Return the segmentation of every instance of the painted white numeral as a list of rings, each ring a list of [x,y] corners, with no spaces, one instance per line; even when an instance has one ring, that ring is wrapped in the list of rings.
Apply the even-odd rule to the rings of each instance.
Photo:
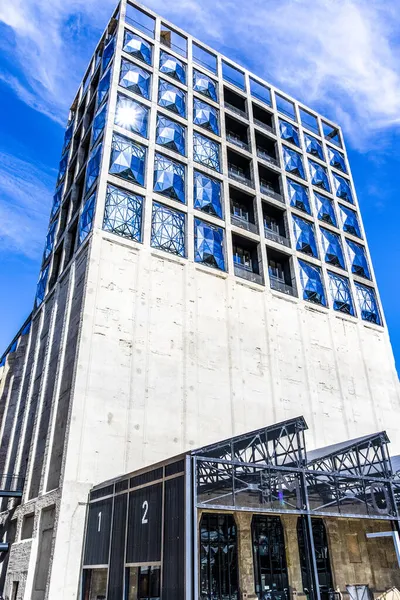
[[[100,532],[101,528],[101,523],[102,513],[103,512],[99,511],[98,516],[98,532]]]
[[[142,524],[147,524],[148,522],[147,514],[148,512],[149,505],[147,500],[145,500],[142,505],[143,513],[142,520]]]

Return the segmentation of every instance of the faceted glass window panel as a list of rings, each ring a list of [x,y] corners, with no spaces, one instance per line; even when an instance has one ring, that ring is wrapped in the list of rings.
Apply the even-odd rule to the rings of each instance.
[[[361,313],[361,318],[366,321],[379,325],[382,325],[381,317],[374,289],[356,282],[355,283],[356,292],[358,305]]]
[[[63,149],[63,154],[65,151],[69,146],[72,138],[74,126],[74,122],[72,122],[66,129],[64,138]]]
[[[220,145],[212,140],[194,131],[193,136],[193,157],[195,161],[219,172],[220,170]]]
[[[219,121],[218,110],[205,102],[204,102],[197,98],[193,98],[193,123],[204,128],[209,130],[215,134],[219,136]]]
[[[156,143],[175,151],[185,156],[185,127],[178,123],[166,117],[157,114]]]
[[[308,134],[304,134],[304,137],[306,149],[307,153],[308,153],[319,158],[319,159],[324,160],[324,156],[322,146],[320,142],[315,138],[312,136]]]
[[[326,306],[326,300],[321,270],[319,267],[310,264],[301,260],[298,260],[300,271],[300,281],[303,293],[303,299],[321,305]]]
[[[115,37],[113,37],[104,48],[102,60],[102,68],[103,72],[105,71],[111,60],[113,56],[115,47]]]
[[[319,220],[326,222],[334,226],[337,226],[336,216],[332,200],[325,196],[321,194],[314,192],[315,203],[317,211],[317,216]]]
[[[59,164],[59,171],[58,175],[57,182],[61,181],[65,175],[67,169],[68,161],[68,156],[69,154],[67,150],[66,154],[63,155]]]
[[[160,65],[159,70],[163,73],[168,75],[178,80],[180,83],[185,84],[186,82],[186,67],[184,63],[180,60],[164,51],[161,51],[160,56]]]
[[[344,155],[340,152],[334,148],[328,147],[329,164],[333,167],[337,168],[337,169],[343,171],[341,172],[347,173],[347,172]]]
[[[38,307],[43,301],[45,296],[48,276],[49,274],[49,264],[40,272],[38,283],[37,284],[35,300],[35,306]]]
[[[50,226],[47,234],[46,239],[44,253],[44,260],[46,260],[50,255],[53,249],[58,222],[56,219]]]
[[[91,231],[93,226],[93,222],[95,206],[95,194],[92,194],[86,201],[83,208],[79,221],[78,234],[78,246],[84,241]]]
[[[311,215],[311,210],[309,198],[308,189],[304,186],[295,182],[288,178],[287,181],[287,186],[290,204],[290,205],[295,207]]]
[[[223,229],[207,223],[199,219],[195,218],[195,262],[205,264],[221,270],[225,270],[224,257],[224,236]]]
[[[108,184],[107,190],[106,201],[103,225],[103,229],[111,232],[117,235],[140,242],[142,239],[142,225],[144,198],[140,196]]]
[[[293,229],[294,235],[296,242],[296,248],[297,250],[314,257],[318,257],[318,252],[316,244],[315,233],[314,227],[312,223],[294,215],[292,215],[293,221]]]
[[[168,109],[182,117],[185,117],[186,113],[186,93],[182,90],[164,80],[160,79],[159,81],[159,85],[158,104],[163,107]]]
[[[195,69],[193,71],[193,89],[198,92],[208,97],[216,102],[218,101],[217,90],[217,86],[215,82],[208,76]]]
[[[152,216],[151,239],[151,246],[183,257],[185,256],[185,215],[180,212],[154,201],[153,205]]]
[[[279,126],[281,138],[299,147],[300,147],[299,137],[297,128],[289,123],[279,118]]]
[[[353,203],[353,198],[351,190],[349,181],[338,175],[333,172],[333,177],[334,185],[336,196],[349,202],[349,203]]]
[[[321,227],[320,229],[321,235],[321,241],[324,255],[324,259],[326,263],[345,269],[345,262],[340,236],[333,232]]]
[[[144,184],[146,153],[146,148],[120,135],[114,134],[112,144],[109,173],[113,174],[143,186]]]
[[[222,60],[222,69],[223,79],[228,82],[237,87],[243,90],[245,89],[245,78],[244,73]]]
[[[166,25],[167,24],[162,23],[160,33],[160,42],[177,53],[186,58],[187,56],[187,39],[183,36]]]
[[[285,114],[297,122],[294,104],[290,101],[283,97],[279,94],[275,93],[276,102],[277,108],[278,111],[284,114]]]
[[[354,211],[340,204],[339,205],[339,212],[342,225],[344,231],[352,235],[362,238],[360,226],[358,220],[357,213]]]
[[[194,208],[198,209],[216,216],[222,219],[221,188],[221,182],[214,179],[204,174],[194,170]]]
[[[325,190],[329,192],[330,191],[330,187],[328,178],[327,173],[325,168],[319,164],[309,159],[309,169],[310,173],[311,181],[314,186],[320,187]]]
[[[151,74],[145,70],[125,59],[122,59],[121,65],[119,85],[134,93],[139,95],[146,99],[150,99]]]
[[[137,102],[136,101],[121,94],[118,94],[115,118],[115,124],[118,126],[131,132],[147,138],[148,124],[148,118],[149,108]]]
[[[301,122],[303,126],[304,127],[313,131],[319,135],[320,135],[319,127],[317,118],[315,116],[301,108],[299,109]]]
[[[340,134],[338,128],[335,127],[328,124],[324,122],[322,122],[322,126],[324,135],[327,140],[331,142],[340,147],[342,146],[340,138]]]
[[[100,106],[107,95],[110,87],[112,69],[111,71],[111,67],[103,76],[99,83],[98,87],[97,102],[97,106]]]
[[[370,271],[366,255],[365,248],[359,244],[346,239],[348,249],[348,253],[350,261],[352,273],[368,279],[371,279]]]
[[[92,135],[92,145],[94,145],[99,138],[103,131],[106,121],[107,111],[107,107],[105,104],[97,113],[93,120]]]
[[[349,280],[346,278],[337,274],[328,271],[329,291],[333,309],[340,312],[354,316],[354,306],[350,288]]]
[[[285,146],[282,147],[283,152],[283,156],[285,168],[286,171],[299,177],[305,180],[305,175],[302,157],[299,153]]]
[[[150,15],[146,13],[137,7],[133,5],[128,2],[126,6],[126,22],[127,22],[143,32],[147,35],[154,38],[155,26],[155,19]]]
[[[264,103],[270,106],[272,105],[271,96],[271,92],[269,88],[255,80],[250,77],[250,89],[251,95],[259,100]]]
[[[96,180],[99,174],[100,168],[101,159],[102,151],[102,144],[100,143],[97,147],[92,150],[87,166],[86,173],[86,180],[85,193],[90,190],[90,189]]]
[[[54,216],[57,212],[59,207],[60,207],[64,186],[63,182],[62,184],[57,187],[55,193],[53,197],[53,203],[50,216],[50,219],[53,219]]]
[[[162,155],[156,153],[154,164],[154,191],[160,194],[167,196],[183,203],[185,203],[185,167],[184,165]]]
[[[193,42],[192,46],[193,62],[206,68],[215,73],[217,72],[217,60],[216,56],[204,48]]]
[[[125,31],[124,40],[123,51],[146,63],[146,64],[151,65],[152,63],[152,45],[147,41],[138,35],[129,31]]]

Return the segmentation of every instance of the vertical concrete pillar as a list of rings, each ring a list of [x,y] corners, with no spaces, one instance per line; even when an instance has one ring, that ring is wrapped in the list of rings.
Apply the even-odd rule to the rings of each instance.
[[[289,585],[293,596],[299,595],[304,597],[303,589],[298,542],[297,533],[297,525],[298,515],[281,515],[281,520],[283,525],[285,542],[286,557],[288,572]]]
[[[238,558],[239,580],[239,585],[243,598],[253,599],[257,598],[255,591],[254,569],[253,562],[252,536],[251,529],[252,513],[238,512],[234,514],[238,530]]]

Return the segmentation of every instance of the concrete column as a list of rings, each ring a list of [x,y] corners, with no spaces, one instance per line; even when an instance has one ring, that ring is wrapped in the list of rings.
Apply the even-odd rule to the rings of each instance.
[[[254,569],[253,560],[252,538],[251,529],[252,514],[245,512],[237,512],[235,515],[235,519],[238,531],[238,558],[239,580],[239,585],[243,599],[247,597],[248,599],[257,598],[255,591]]]

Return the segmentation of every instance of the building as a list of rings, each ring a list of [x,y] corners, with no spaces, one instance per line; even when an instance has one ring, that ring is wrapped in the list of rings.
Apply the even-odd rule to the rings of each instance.
[[[33,312],[0,361],[1,468],[3,496],[1,517],[3,542],[11,545],[3,558],[0,585],[12,599],[73,599],[78,592],[87,498],[92,485],[206,445],[303,414],[312,432],[309,447],[316,448],[386,430],[397,452],[400,403],[398,378],[340,128],[145,8],[122,0],[103,34],[71,108]]]

